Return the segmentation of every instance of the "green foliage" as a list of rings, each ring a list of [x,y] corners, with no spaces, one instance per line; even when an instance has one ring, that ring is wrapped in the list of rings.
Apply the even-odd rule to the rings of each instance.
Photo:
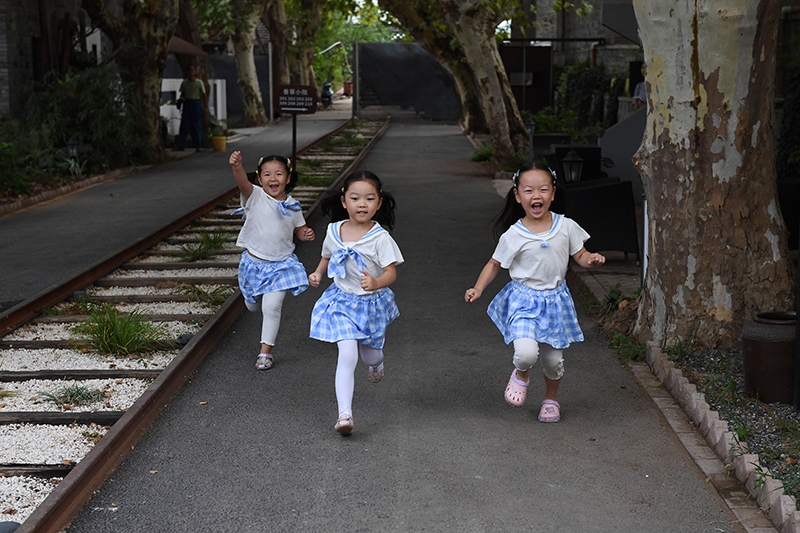
[[[578,64],[566,67],[559,78],[558,92],[559,98],[559,107],[562,112],[571,111],[576,113],[580,124],[584,126],[593,126],[602,124],[604,117],[604,96],[609,86],[609,78],[599,66],[588,66],[588,62],[582,62]]]
[[[0,398],[7,398],[16,396],[16,392],[14,391],[8,391],[0,390]]]
[[[210,259],[228,242],[228,237],[224,232],[200,230],[198,232],[198,239],[196,243],[181,245],[182,255],[185,260],[191,262]]]
[[[33,193],[38,189],[63,183],[70,177],[79,178],[88,173],[97,173],[132,163],[137,140],[133,127],[138,112],[130,105],[128,87],[121,83],[116,68],[112,66],[101,66],[79,71],[69,71],[61,76],[50,72],[43,82],[34,85],[32,94],[26,103],[22,120],[0,119],[0,194],[11,197]],[[71,138],[79,143],[77,158],[73,159],[67,154],[67,143]]]
[[[471,160],[475,162],[490,163],[493,157],[493,146],[491,142],[484,142],[480,147],[476,149],[471,159]]]
[[[552,6],[556,12],[572,10],[579,16],[584,18],[593,12],[594,6],[587,0],[583,0],[579,3],[574,3],[567,0],[554,0]]]
[[[69,71],[62,78],[50,73],[42,83],[37,85],[25,108],[25,121],[28,127],[42,132],[34,139],[42,150],[54,146],[60,148],[52,156],[61,158],[49,164],[47,168],[64,168],[67,142],[72,138],[79,142],[78,160],[84,163],[88,171],[96,172],[131,164],[136,141],[134,125],[139,112],[131,105],[128,85],[122,84],[116,67],[107,65],[80,71]]]
[[[86,335],[91,342],[91,346],[100,353],[122,356],[153,351],[153,342],[166,339],[166,328],[162,325],[156,325],[145,318],[143,313],[136,309],[128,315],[122,315],[115,307],[108,305],[102,305],[91,311],[91,318],[73,327],[73,331],[81,335]]]
[[[104,399],[105,395],[102,391],[96,390],[92,390],[84,386],[76,385],[70,385],[58,389],[54,392],[40,391],[39,394],[46,400],[59,405],[87,405]]]
[[[612,347],[617,350],[617,356],[622,362],[635,361],[643,361],[646,349],[645,344],[639,341],[638,337],[627,337],[626,335],[619,333],[615,333],[611,343]]]
[[[689,351],[678,338],[672,345],[668,347],[664,350],[667,355],[669,360],[679,360],[690,352]]]
[[[617,283],[608,290],[601,303],[600,309],[601,315],[605,318],[607,318],[614,314],[619,308],[620,304],[626,299],[626,297],[621,289],[621,284]]]
[[[535,127],[535,133],[566,133],[570,135],[572,141],[577,141],[581,136],[581,129],[578,116],[576,112],[570,110],[566,110],[557,115],[551,107],[546,107],[535,114],[531,114],[527,111],[523,112],[523,120],[533,120]]]
[[[384,11],[380,10],[371,2],[355,2],[344,0],[328,2],[323,12],[324,19],[315,37],[315,55],[312,64],[319,84],[325,81],[331,81],[334,91],[342,87],[344,82],[352,80],[353,46],[356,42],[391,42],[397,40],[400,31],[398,22]],[[323,54],[319,53],[338,42],[340,43]],[[287,4],[287,15],[289,12],[289,4]]]
[[[55,316],[59,315],[63,316],[76,315],[89,315],[93,309],[97,309],[100,305],[87,296],[82,295],[64,304],[60,304],[56,307],[45,308],[40,311],[44,316]]]
[[[225,286],[218,286],[209,290],[203,288],[195,285],[185,284],[176,289],[178,294],[182,294],[189,295],[191,300],[201,303],[213,308],[219,307],[227,300],[234,291],[233,287]]]

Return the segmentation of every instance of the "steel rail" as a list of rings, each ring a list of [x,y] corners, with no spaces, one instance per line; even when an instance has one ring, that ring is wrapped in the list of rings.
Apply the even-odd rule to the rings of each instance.
[[[80,512],[92,495],[121,463],[208,354],[245,308],[241,292],[237,289],[218,311],[186,345],[145,391],[55,489],[17,529],[17,533],[54,533],[63,531]],[[87,269],[74,278],[45,291],[22,303],[0,316],[0,336],[36,317],[40,308],[54,305],[155,245],[166,237],[235,195],[239,188],[234,188],[121,252]],[[350,165],[341,173],[330,187],[336,187],[357,168],[389,126],[388,118],[381,128]],[[310,223],[317,218],[321,209],[321,197],[309,209],[305,219]],[[347,127],[349,120],[339,128],[299,151],[296,155],[301,154]]]

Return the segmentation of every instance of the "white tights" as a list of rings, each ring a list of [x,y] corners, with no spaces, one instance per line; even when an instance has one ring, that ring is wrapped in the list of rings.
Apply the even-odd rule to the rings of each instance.
[[[339,352],[335,382],[336,393],[339,411],[339,415],[346,414],[352,415],[352,401],[354,390],[354,374],[360,350],[362,362],[373,367],[378,367],[383,361],[383,351],[359,343],[355,340],[344,340],[337,343]]]
[[[260,302],[252,303],[245,302],[247,309],[253,313],[261,309],[263,314],[261,337],[261,343],[274,347],[280,324],[283,301],[286,295],[286,291],[280,291],[276,292],[269,292],[259,296]]]
[[[513,362],[517,370],[523,372],[530,369],[536,362],[541,354],[542,366],[545,375],[548,379],[557,380],[561,378],[564,372],[563,357],[562,358],[563,350],[557,349],[545,343],[539,343],[533,339],[527,338],[520,338],[513,341],[515,350],[514,355]]]

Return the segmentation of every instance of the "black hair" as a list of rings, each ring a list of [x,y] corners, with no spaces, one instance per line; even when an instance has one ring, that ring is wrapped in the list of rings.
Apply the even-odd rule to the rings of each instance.
[[[513,177],[513,183],[505,198],[505,205],[499,214],[494,218],[493,233],[496,241],[510,227],[525,216],[525,211],[521,204],[516,201],[515,191],[519,181],[519,177],[522,173],[533,170],[540,170],[548,172],[552,178],[552,185],[556,186],[556,174],[549,167],[546,163],[539,161],[528,161],[519,168]]]
[[[394,197],[389,193],[382,190],[382,184],[380,179],[374,173],[367,171],[360,171],[350,175],[345,179],[341,188],[328,191],[324,196],[321,202],[321,207],[323,215],[330,216],[332,222],[349,219],[349,215],[342,203],[341,199],[352,184],[358,181],[367,181],[372,183],[378,191],[383,203],[374,215],[373,219],[387,229],[392,230],[395,222],[395,213],[396,203]]]
[[[276,155],[269,155],[260,158],[255,172],[247,173],[248,180],[252,183],[260,186],[258,179],[260,174],[262,165],[267,162],[276,161],[284,165],[286,169],[289,179],[285,188],[285,192],[288,193],[296,186],[299,176],[296,170],[292,166],[291,160],[282,156]]]

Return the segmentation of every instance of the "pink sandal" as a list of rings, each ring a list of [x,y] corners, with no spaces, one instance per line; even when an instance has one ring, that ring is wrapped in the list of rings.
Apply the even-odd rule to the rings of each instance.
[[[524,382],[518,379],[515,374],[516,370],[513,370],[506,389],[505,392],[505,398],[506,402],[513,406],[522,407],[525,401],[529,384],[528,382]]]
[[[538,416],[539,422],[550,423],[560,422],[560,404],[554,400],[546,399],[542,401],[540,412]]]

